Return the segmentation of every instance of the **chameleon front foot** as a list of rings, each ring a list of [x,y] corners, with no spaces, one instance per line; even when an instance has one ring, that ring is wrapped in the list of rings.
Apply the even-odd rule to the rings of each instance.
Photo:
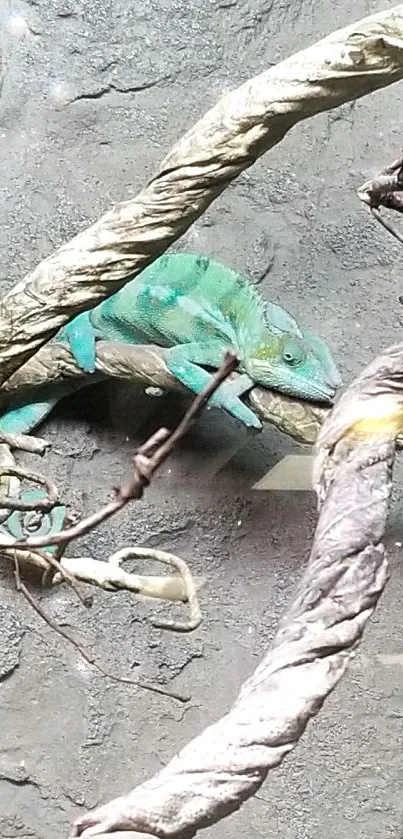
[[[239,397],[235,396],[231,390],[231,384],[226,385],[224,382],[211,398],[207,407],[207,410],[212,407],[216,407],[224,410],[239,421],[249,429],[262,430],[262,423],[253,411],[244,404]]]
[[[200,394],[212,380],[212,376],[198,364],[202,363],[211,366],[219,367],[224,353],[223,348],[217,348],[214,354],[209,346],[209,354],[205,353],[201,354],[199,345],[185,345],[181,347],[176,347],[166,351],[165,361],[169,370],[179,381],[196,394]],[[208,407],[216,407],[225,411],[234,417],[246,427],[261,430],[263,425],[251,409],[246,406],[239,397],[253,386],[252,380],[245,375],[231,381],[222,383],[209,400]],[[198,363],[193,359],[197,358]]]

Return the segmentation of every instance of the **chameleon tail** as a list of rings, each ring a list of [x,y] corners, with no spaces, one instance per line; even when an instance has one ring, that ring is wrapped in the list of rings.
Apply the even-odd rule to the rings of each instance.
[[[39,426],[46,418],[61,399],[66,396],[84,387],[90,382],[86,381],[66,381],[57,387],[51,386],[33,391],[36,396],[29,401],[21,402],[4,413],[0,418],[0,432],[9,433],[28,434]]]
[[[59,400],[59,398],[49,398],[43,401],[39,399],[34,401],[9,410],[0,419],[0,431],[6,433],[28,434],[36,428],[49,414],[53,409]]]

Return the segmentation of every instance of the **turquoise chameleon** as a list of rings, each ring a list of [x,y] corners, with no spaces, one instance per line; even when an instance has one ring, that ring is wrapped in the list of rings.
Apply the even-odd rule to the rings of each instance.
[[[201,392],[213,375],[204,368],[219,368],[227,349],[234,351],[239,358],[239,371],[245,375],[233,382],[224,382],[212,397],[210,404],[226,411],[246,426],[261,430],[261,421],[239,397],[256,384],[304,400],[331,403],[342,381],[329,349],[322,339],[301,327],[281,306],[265,301],[249,281],[233,270],[209,258],[183,253],[163,255],[117,292],[92,309],[80,314],[60,330],[52,341],[68,343],[79,367],[86,373],[94,373],[96,365],[96,343],[98,339],[134,344],[156,344],[165,349],[164,358],[168,370],[184,385],[196,394]],[[0,418],[0,430],[5,432],[28,433],[41,423],[61,398],[72,390],[72,384],[67,382],[54,388],[38,389],[35,401],[12,408]]]

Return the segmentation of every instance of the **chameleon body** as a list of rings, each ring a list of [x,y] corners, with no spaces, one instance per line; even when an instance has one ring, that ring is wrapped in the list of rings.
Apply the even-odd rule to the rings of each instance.
[[[211,399],[210,404],[225,410],[247,426],[260,429],[261,421],[238,397],[255,384],[306,400],[331,403],[342,381],[330,351],[322,339],[303,328],[279,305],[265,301],[248,280],[233,270],[211,259],[191,254],[169,254],[159,258],[120,290],[92,309],[80,314],[60,330],[52,341],[68,342],[78,365],[85,373],[94,373],[96,366],[96,343],[98,339],[133,344],[156,344],[165,348],[164,359],[168,370],[194,393],[200,393],[212,376],[205,368],[218,369],[227,350],[233,350],[240,359],[239,369],[244,375],[237,381],[223,383]],[[54,388],[39,389],[36,400],[10,410],[0,418],[0,431],[27,433],[40,424],[63,395],[72,391],[72,385],[67,382]]]

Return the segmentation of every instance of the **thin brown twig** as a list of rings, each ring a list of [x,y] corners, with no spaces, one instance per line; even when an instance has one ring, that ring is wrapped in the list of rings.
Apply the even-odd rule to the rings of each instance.
[[[129,684],[136,686],[149,691],[175,699],[183,703],[187,703],[190,699],[189,695],[185,695],[142,681],[114,675],[98,663],[92,655],[75,639],[63,628],[58,624],[45,612],[21,579],[18,556],[14,555],[14,573],[17,590],[22,593],[32,607],[45,623],[78,651],[85,661],[96,669],[104,676],[120,683]]]
[[[115,490],[115,497],[101,509],[69,528],[41,537],[31,537],[3,545],[0,539],[0,548],[39,548],[55,545],[65,544],[86,534],[118,512],[130,501],[140,499],[143,494],[144,488],[148,486],[153,475],[171,453],[177,443],[187,432],[198,416],[209,399],[217,389],[236,368],[238,364],[238,358],[232,353],[226,353],[223,363],[204,390],[192,402],[178,426],[171,434],[165,429],[161,429],[155,434],[138,449],[133,458],[133,476],[126,486],[121,486]],[[149,452],[156,449],[151,456]]]
[[[50,584],[56,572],[57,573],[61,574],[63,581],[70,586],[82,604],[86,608],[90,608],[93,603],[93,597],[91,593],[83,593],[79,584],[75,578],[60,562],[63,554],[63,550],[57,550],[55,554],[48,554],[38,551],[48,565],[42,577],[42,585]]]
[[[13,476],[27,480],[45,487],[47,494],[47,498],[30,501],[23,500],[20,496],[14,498],[7,496],[0,496],[0,508],[14,510],[23,512],[38,511],[48,512],[52,510],[59,501],[59,496],[57,488],[54,482],[49,478],[39,473],[30,471],[18,466],[10,466],[2,465],[0,468],[0,474]]]

